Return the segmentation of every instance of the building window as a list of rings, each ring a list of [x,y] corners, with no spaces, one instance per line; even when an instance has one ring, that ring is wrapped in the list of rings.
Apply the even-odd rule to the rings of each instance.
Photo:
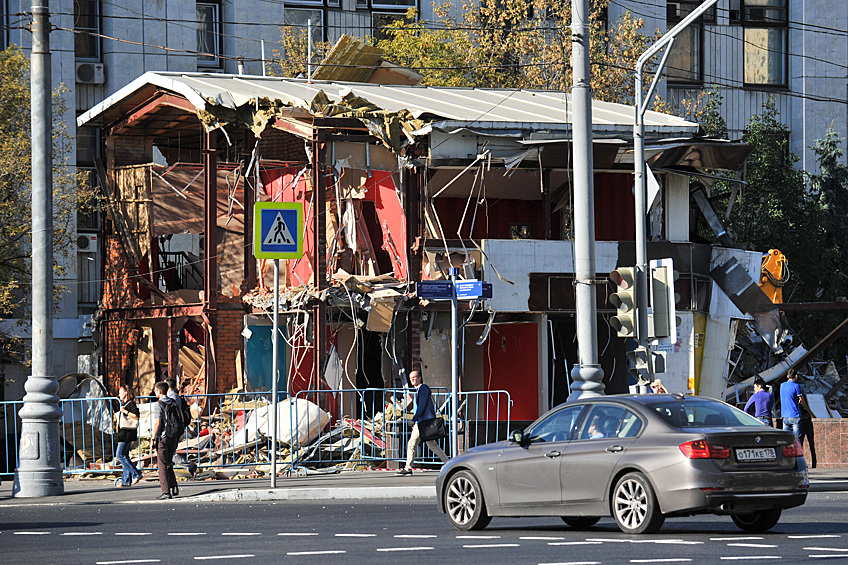
[[[373,13],[372,25],[373,24],[371,35],[377,40],[389,40],[394,37],[386,31],[386,28],[397,21],[407,21],[406,14],[404,13]]]
[[[297,9],[286,6],[284,13],[284,24],[293,28],[294,35],[301,35],[305,38],[311,22],[311,37],[314,50],[317,46],[325,41],[324,37],[323,14],[323,10],[301,9]]]
[[[742,15],[744,46],[744,81],[747,85],[770,86],[785,86],[787,82],[788,24],[788,13],[787,0],[744,0]]]
[[[376,9],[381,8],[402,8],[417,7],[417,0],[371,0],[372,7]]]
[[[74,0],[74,28],[75,58],[85,60],[100,60],[100,19],[99,0]]]
[[[220,67],[221,61],[221,32],[220,5],[216,3],[196,3],[197,21],[197,65],[204,67]]]
[[[676,37],[667,61],[666,71],[669,82],[690,84],[703,82],[702,58],[703,30],[704,21],[715,22],[715,9],[711,8],[697,21],[688,26]],[[671,28],[687,16],[701,4],[701,0],[680,0],[667,3],[667,27]]]

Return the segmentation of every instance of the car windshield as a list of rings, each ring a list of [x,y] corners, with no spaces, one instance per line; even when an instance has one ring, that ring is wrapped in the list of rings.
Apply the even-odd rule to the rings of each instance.
[[[689,400],[682,402],[674,400],[656,402],[651,406],[663,420],[674,427],[683,428],[758,426],[764,425],[759,420],[739,410],[721,402]]]

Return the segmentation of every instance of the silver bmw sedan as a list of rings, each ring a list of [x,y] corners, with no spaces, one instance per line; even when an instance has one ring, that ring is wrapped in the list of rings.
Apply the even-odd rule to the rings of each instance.
[[[746,532],[765,532],[777,524],[783,510],[805,504],[809,483],[802,448],[792,433],[774,429],[728,404],[707,398],[680,395],[651,394],[635,396],[603,396],[567,403],[547,413],[524,430],[513,432],[509,440],[474,448],[447,462],[437,479],[438,505],[458,530],[484,529],[493,516],[560,516],[565,523],[577,529],[590,527],[604,517],[612,516],[623,533],[636,534],[658,532],[666,518],[707,513],[727,515]]]

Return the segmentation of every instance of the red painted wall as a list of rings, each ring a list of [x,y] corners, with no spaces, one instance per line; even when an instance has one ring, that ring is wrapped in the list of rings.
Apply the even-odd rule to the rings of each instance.
[[[486,349],[484,361],[484,390],[505,390],[509,392],[513,402],[511,420],[534,420],[539,416],[538,395],[538,345],[537,324],[533,323],[494,324],[485,345]]]

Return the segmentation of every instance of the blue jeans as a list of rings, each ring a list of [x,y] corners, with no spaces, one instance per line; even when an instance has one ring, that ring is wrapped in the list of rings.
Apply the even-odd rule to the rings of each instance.
[[[141,477],[141,473],[135,466],[129,457],[130,444],[126,442],[119,442],[116,449],[115,458],[121,463],[122,471],[122,483],[126,485],[131,483],[131,481],[137,477]]]
[[[800,418],[791,418],[783,417],[783,431],[791,430],[795,434],[796,438],[799,438],[801,434],[801,429]]]

